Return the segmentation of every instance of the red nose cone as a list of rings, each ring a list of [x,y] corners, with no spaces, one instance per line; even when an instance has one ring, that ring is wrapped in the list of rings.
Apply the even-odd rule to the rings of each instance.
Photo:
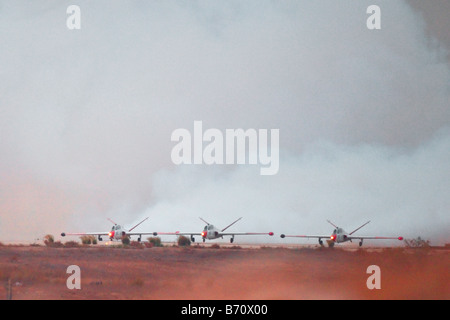
[[[201,235],[204,239],[207,235],[207,231],[203,231],[201,234]]]
[[[331,235],[330,239],[333,241],[337,240],[336,239],[336,235]]]
[[[398,240],[403,240],[403,237],[398,237]]]
[[[273,236],[275,234],[273,232],[269,232],[269,236]]]
[[[112,232],[108,232],[110,233],[108,234],[111,239],[114,238],[115,232],[114,231],[110,231]]]

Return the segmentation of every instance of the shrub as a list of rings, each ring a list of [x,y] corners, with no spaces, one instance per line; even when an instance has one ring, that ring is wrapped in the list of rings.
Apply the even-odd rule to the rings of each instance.
[[[189,238],[184,236],[179,236],[178,241],[178,246],[190,246],[191,244],[191,242]]]
[[[139,249],[143,249],[144,247],[144,246],[141,242],[137,241],[131,241],[130,243],[130,247]]]
[[[429,248],[430,246],[430,242],[429,240],[425,240],[423,239],[419,236],[418,238],[414,239],[404,239],[404,241],[407,247],[414,248]]]
[[[87,245],[93,244],[97,244],[97,240],[95,236],[89,235],[85,236],[80,237],[82,244]]]
[[[68,241],[64,243],[64,247],[71,248],[75,247],[79,247],[79,243],[75,241]]]
[[[161,238],[159,237],[149,237],[148,239],[147,237],[148,243],[146,243],[146,246],[150,248],[153,247],[163,247],[162,243],[161,242]]]
[[[44,238],[44,244],[47,246],[52,246],[54,243],[54,236],[49,234],[47,234]]]
[[[64,244],[60,241],[55,241],[57,242],[53,242],[50,246],[56,248],[60,248],[64,247]]]
[[[126,246],[130,245],[130,238],[127,236],[123,236],[121,240],[123,245]]]

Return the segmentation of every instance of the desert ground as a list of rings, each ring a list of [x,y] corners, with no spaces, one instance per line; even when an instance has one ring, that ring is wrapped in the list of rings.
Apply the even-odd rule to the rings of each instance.
[[[450,299],[449,272],[450,263],[448,247],[439,249],[379,248],[346,249],[340,248],[301,247],[293,248],[277,247],[205,246],[197,245],[188,247],[120,248],[101,246],[83,246],[71,248],[58,248],[42,246],[0,246],[0,299],[6,299],[8,282],[12,291],[12,299],[175,299],[239,300],[280,299],[284,300],[315,299]],[[69,276],[66,269],[71,265],[79,265],[81,273],[81,289],[68,290],[66,283]],[[380,266],[381,289],[369,290],[366,283],[371,274],[366,273],[370,265]]]

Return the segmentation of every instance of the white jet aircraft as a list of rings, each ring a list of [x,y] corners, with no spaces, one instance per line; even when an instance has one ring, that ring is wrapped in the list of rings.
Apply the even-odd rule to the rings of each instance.
[[[147,217],[129,230],[127,230],[110,219],[108,218],[114,225],[111,230],[112,231],[100,232],[74,233],[61,233],[61,237],[70,236],[84,236],[88,235],[97,236],[99,241],[103,241],[102,236],[107,236],[111,240],[121,240],[123,237],[128,236],[137,235],[139,243],[141,241],[142,235],[156,235],[156,232],[130,232],[149,218]]]
[[[211,240],[219,238],[223,238],[223,236],[231,236],[230,243],[234,243],[234,237],[237,235],[266,235],[273,236],[273,232],[265,233],[260,233],[238,232],[223,232],[226,230],[237,222],[243,218],[241,217],[223,229],[221,230],[217,228],[213,225],[201,218],[200,219],[207,224],[204,228],[202,232],[198,233],[199,232],[179,232],[179,231],[172,233],[159,233],[157,234],[170,235],[179,235],[190,236],[191,242],[195,242],[194,236],[201,236],[204,243],[206,239]]]
[[[403,237],[390,237],[368,236],[352,236],[354,233],[369,223],[370,221],[367,222],[353,231],[348,233],[343,229],[334,225],[331,221],[327,220],[327,222],[334,226],[335,228],[331,236],[327,235],[289,235],[281,234],[281,238],[289,237],[308,238],[318,238],[320,246],[323,246],[322,238],[328,239],[327,242],[329,247],[333,247],[335,243],[340,243],[355,240],[355,239],[360,240],[359,246],[362,246],[364,239],[392,239],[403,240]]]

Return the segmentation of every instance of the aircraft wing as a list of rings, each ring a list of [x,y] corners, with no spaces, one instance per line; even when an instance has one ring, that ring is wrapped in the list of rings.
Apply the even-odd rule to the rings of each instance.
[[[66,236],[88,236],[86,235],[98,236],[105,235],[105,236],[109,235],[109,231],[107,232],[96,232],[78,233],[61,233],[61,236],[65,237]]]
[[[133,236],[133,235],[137,236],[146,235],[151,235],[155,236],[159,233],[155,232],[126,232],[127,237],[128,236]]]
[[[272,232],[261,233],[243,232],[236,232],[232,233],[230,232],[228,233],[224,233],[222,232],[218,234],[221,236],[228,236],[245,235],[268,235],[273,236],[274,233]]]
[[[61,233],[61,236],[65,237],[66,236],[90,236],[88,235],[95,236],[108,236],[110,235],[110,231],[106,232],[97,232],[77,233]],[[151,235],[155,236],[158,234],[155,232],[126,232],[126,235],[129,236],[136,236]]]
[[[366,239],[370,239],[387,240],[391,239],[396,240],[403,240],[403,237],[389,237],[371,236],[348,236],[347,239],[357,239],[361,240]]]
[[[330,235],[286,235],[282,234],[281,237],[282,238],[288,237],[303,238],[329,238],[332,236]]]
[[[155,232],[154,235],[174,235],[181,236],[179,235],[186,236],[200,236],[203,234],[199,232],[181,232],[177,231],[175,232]]]

